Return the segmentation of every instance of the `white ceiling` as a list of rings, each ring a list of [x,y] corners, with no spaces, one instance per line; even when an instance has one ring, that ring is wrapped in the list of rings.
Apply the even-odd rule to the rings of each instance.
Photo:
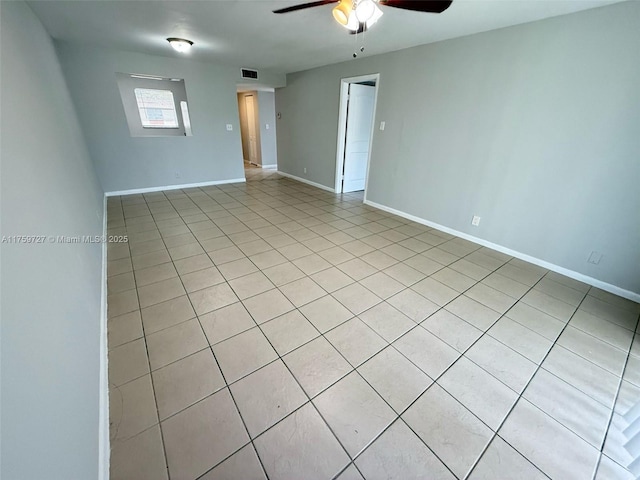
[[[348,60],[361,43],[355,44],[355,38],[333,20],[330,5],[279,15],[271,14],[271,10],[305,2],[297,0],[120,1],[106,0],[65,1],[28,1],[53,38],[68,41],[165,56],[178,56],[164,39],[174,36],[186,38],[196,42],[189,57],[203,61],[211,61],[241,66],[267,69],[287,73]],[[366,56],[533,21],[615,3],[621,0],[454,0],[450,8],[440,15],[401,10],[383,6],[384,16],[365,36]]]

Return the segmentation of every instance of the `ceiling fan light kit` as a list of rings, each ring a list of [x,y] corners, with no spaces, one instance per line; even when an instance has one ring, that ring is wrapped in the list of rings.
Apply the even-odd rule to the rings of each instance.
[[[177,52],[181,53],[185,53],[189,51],[193,44],[193,42],[189,40],[181,38],[174,37],[170,37],[166,39],[169,43]]]
[[[370,27],[382,16],[383,12],[378,6],[376,0],[340,0],[339,4],[332,11],[334,18],[339,24],[354,32],[360,29],[362,24],[366,25],[366,29]]]

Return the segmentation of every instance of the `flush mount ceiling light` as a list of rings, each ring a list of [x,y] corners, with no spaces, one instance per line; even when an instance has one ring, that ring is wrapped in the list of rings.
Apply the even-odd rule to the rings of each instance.
[[[166,39],[172,47],[177,51],[181,53],[185,53],[189,51],[194,42],[186,39],[171,37]]]

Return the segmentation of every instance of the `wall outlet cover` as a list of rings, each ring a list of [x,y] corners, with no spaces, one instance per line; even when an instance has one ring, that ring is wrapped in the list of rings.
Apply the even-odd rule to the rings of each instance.
[[[479,226],[481,218],[482,217],[477,216],[473,216],[472,221],[473,222],[471,222],[473,226]]]
[[[233,125],[231,124],[227,124],[226,127],[227,131],[232,131],[233,129]]]

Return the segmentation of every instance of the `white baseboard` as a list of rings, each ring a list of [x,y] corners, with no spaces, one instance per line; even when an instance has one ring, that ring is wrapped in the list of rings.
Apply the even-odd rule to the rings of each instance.
[[[261,165],[261,168],[264,169],[277,169],[277,164],[274,164],[270,165]]]
[[[335,193],[335,192],[334,188],[331,188],[321,184],[299,177],[280,171],[278,171],[279,174],[297,181],[313,186],[330,192]]]
[[[100,322],[100,349],[99,400],[99,480],[109,480],[110,458],[109,403],[108,378],[107,309],[107,243],[102,243],[102,276]],[[103,202],[103,236],[106,237],[107,233],[107,197],[105,194]]]
[[[508,248],[485,240],[415,216],[387,206],[370,201],[365,198],[364,203],[371,206],[390,213],[453,235],[511,256],[536,265],[611,293],[628,299],[640,303],[640,294],[616,286],[588,276],[548,262]]]
[[[235,179],[221,180],[177,185],[173,185],[153,187],[115,191],[105,192],[106,197],[125,195],[155,192],[169,190],[183,189],[219,185],[233,183],[242,183],[246,182],[246,178],[237,178]]]

